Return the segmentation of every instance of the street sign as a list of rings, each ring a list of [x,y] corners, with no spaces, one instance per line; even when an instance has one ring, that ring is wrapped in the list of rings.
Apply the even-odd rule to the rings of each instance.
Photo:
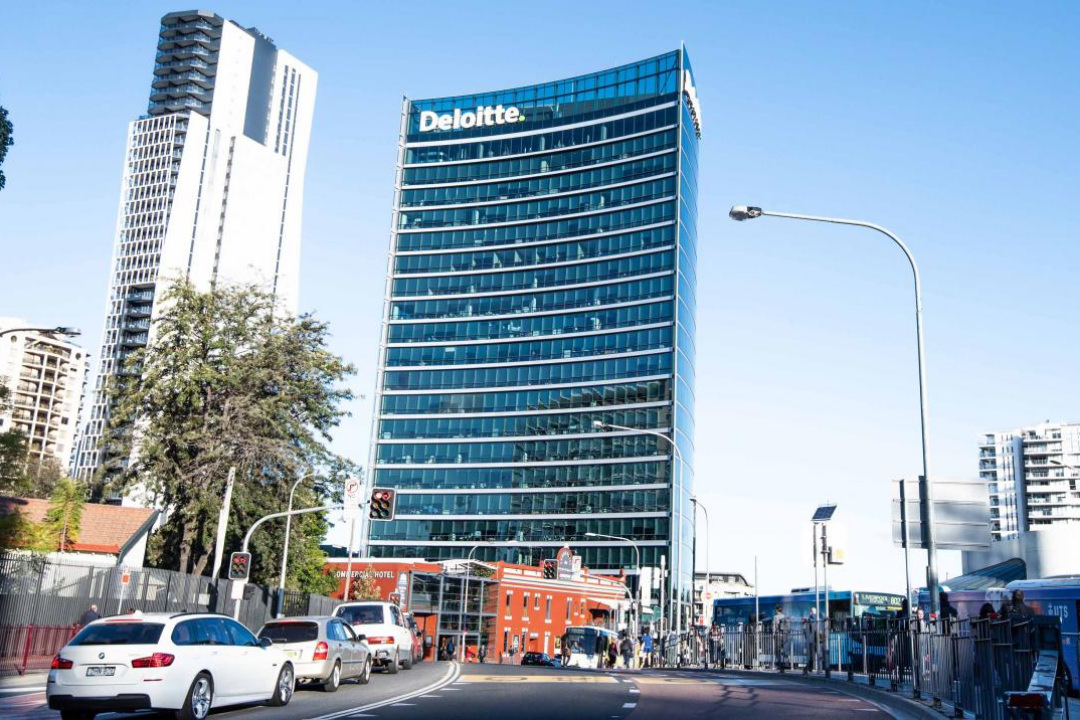
[[[557,564],[557,580],[573,580],[573,551],[567,546],[565,546],[558,551],[556,558]]]
[[[246,582],[247,581],[235,580],[230,583],[230,599],[236,601],[243,600]]]
[[[987,482],[978,480],[934,479],[935,543],[939,549],[960,550],[986,549],[990,543],[990,523],[989,490]],[[925,549],[925,529],[924,484],[920,479],[909,478],[894,481],[894,498],[892,504],[892,527],[894,544],[904,548],[906,538],[913,549]],[[906,501],[901,503],[901,493]]]
[[[126,586],[130,584],[131,578],[131,573],[126,570],[122,572],[120,581],[122,586]]]
[[[356,520],[359,512],[361,501],[361,484],[358,478],[350,477],[345,480],[344,485],[344,498],[343,502],[344,512],[344,518],[346,522],[350,523]]]

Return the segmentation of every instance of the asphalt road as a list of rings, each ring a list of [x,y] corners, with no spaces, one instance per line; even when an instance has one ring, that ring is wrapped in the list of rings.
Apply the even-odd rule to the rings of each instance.
[[[368,686],[344,683],[337,693],[328,694],[315,689],[300,689],[286,708],[250,707],[213,712],[214,720],[424,720],[675,720],[694,720],[767,717],[842,720],[909,716],[905,713],[832,687],[777,676],[720,674],[688,671],[594,671],[490,665],[465,665],[426,662],[398,675],[374,674]],[[14,720],[54,720],[59,714],[44,708],[44,694],[32,688],[28,692],[0,694],[0,716]],[[102,715],[103,720],[167,718],[166,714]]]

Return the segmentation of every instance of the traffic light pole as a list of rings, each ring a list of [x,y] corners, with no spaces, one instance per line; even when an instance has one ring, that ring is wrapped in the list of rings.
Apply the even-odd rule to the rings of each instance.
[[[343,504],[336,504],[309,508],[305,508],[275,513],[264,516],[255,522],[248,530],[243,540],[241,552],[247,553],[250,539],[255,530],[266,521],[277,518],[297,515],[315,512],[320,512],[334,510],[343,508]],[[243,597],[237,599],[234,609],[234,619],[239,619],[240,605]],[[242,581],[246,584],[247,580]]]

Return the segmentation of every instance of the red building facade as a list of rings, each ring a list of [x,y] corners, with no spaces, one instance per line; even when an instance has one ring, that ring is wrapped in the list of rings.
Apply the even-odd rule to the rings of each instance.
[[[425,639],[425,658],[445,657],[452,646],[458,656],[464,640],[467,658],[476,658],[482,646],[488,662],[517,662],[526,651],[558,653],[562,636],[568,627],[591,625],[620,628],[629,603],[623,578],[590,573],[587,569],[545,574],[543,566],[455,561],[436,563],[417,560],[368,558],[352,560],[353,579],[369,574],[381,600],[394,601],[415,618]],[[335,598],[344,596],[347,560],[331,559],[326,568],[341,580]],[[461,597],[467,591],[468,603],[462,608]]]

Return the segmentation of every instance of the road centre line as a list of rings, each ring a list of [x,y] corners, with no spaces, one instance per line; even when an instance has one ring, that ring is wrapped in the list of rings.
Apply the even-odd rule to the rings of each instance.
[[[439,690],[454,681],[460,674],[461,669],[457,662],[451,662],[443,677],[435,682],[420,689],[384,700],[366,705],[315,717],[307,720],[335,720],[367,711],[395,704]]]
[[[497,683],[517,684],[538,683],[573,684],[618,684],[618,680],[607,676],[589,675],[498,675],[492,676],[468,675],[462,677],[456,684]]]

